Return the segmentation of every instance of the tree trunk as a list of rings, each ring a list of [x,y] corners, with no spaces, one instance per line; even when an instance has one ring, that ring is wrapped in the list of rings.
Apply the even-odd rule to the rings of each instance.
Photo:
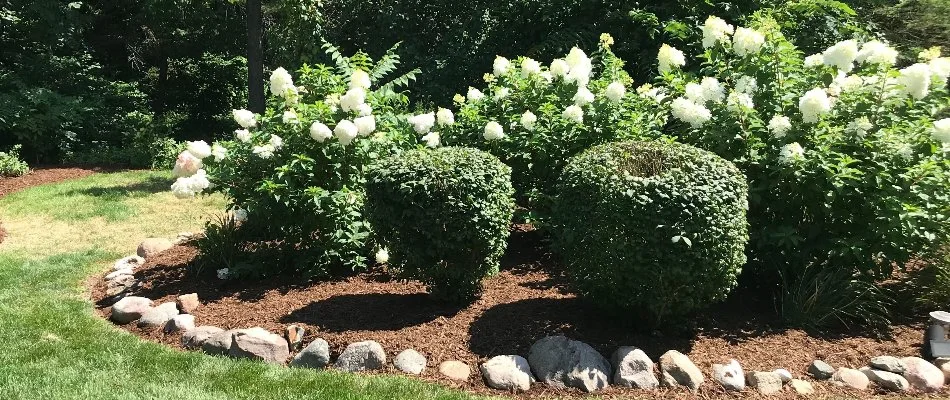
[[[248,39],[247,52],[248,78],[248,106],[249,110],[258,113],[263,113],[265,109],[264,74],[263,69],[263,58],[262,39],[263,35],[262,6],[262,0],[246,0],[246,6]]]

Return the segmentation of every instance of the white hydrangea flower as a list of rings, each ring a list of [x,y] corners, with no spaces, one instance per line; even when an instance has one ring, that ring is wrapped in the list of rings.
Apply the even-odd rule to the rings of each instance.
[[[897,51],[881,41],[873,40],[863,44],[855,60],[860,63],[883,64],[883,65],[892,66],[896,64],[898,55]]]
[[[371,115],[372,113],[372,107],[368,104],[364,103],[357,106],[355,112],[356,110],[357,115],[362,117]]]
[[[487,123],[484,129],[483,137],[487,140],[499,140],[505,137],[504,131],[502,126],[498,122],[492,121]]]
[[[416,133],[420,134],[424,134],[429,132],[435,124],[436,118],[434,113],[427,113],[413,116],[408,118],[408,122],[412,125]]]
[[[692,82],[686,85],[684,89],[686,98],[694,102],[702,104],[706,102],[705,96],[702,85],[698,83]]]
[[[376,120],[374,116],[370,115],[368,116],[359,117],[352,120],[358,129],[358,135],[363,136],[367,136],[372,133],[376,130]]]
[[[781,115],[774,115],[767,126],[769,130],[775,138],[780,139],[786,136],[787,133],[792,127],[790,119],[788,117]]]
[[[539,62],[533,59],[529,58],[523,58],[521,65],[521,70],[522,76],[526,78],[534,74],[539,74],[541,71],[541,66]]]
[[[737,91],[732,91],[728,97],[727,103],[727,107],[730,111],[738,113],[743,111],[750,110],[754,109],[754,106],[752,97],[745,93],[735,92]]]
[[[583,122],[584,113],[582,108],[576,105],[573,105],[566,107],[562,114],[563,117],[576,123],[580,124],[584,123]]]
[[[177,177],[186,177],[194,175],[197,171],[201,169],[203,165],[202,161],[191,153],[192,152],[186,150],[180,153],[173,168],[173,174]]]
[[[541,77],[544,84],[549,84],[554,81],[554,77],[550,71],[543,71],[538,75]]]
[[[507,58],[500,56],[496,56],[496,57],[493,63],[493,71],[494,75],[499,76],[505,75],[508,71],[510,67],[510,62]]]
[[[495,101],[503,99],[506,97],[510,94],[510,89],[506,87],[500,87],[496,89],[493,98]]]
[[[698,128],[708,121],[712,118],[711,112],[704,106],[686,98],[677,98],[672,101],[671,106],[671,115],[679,120],[688,124],[694,128]]]
[[[209,187],[211,182],[207,179],[206,171],[200,168],[194,175],[186,177],[180,177],[170,186],[173,193],[177,198],[181,199],[193,197]]]
[[[938,57],[930,60],[928,64],[933,74],[937,79],[939,84],[942,86],[946,85],[950,76],[950,58],[944,57]]]
[[[846,127],[845,131],[849,133],[853,134],[860,138],[865,137],[868,132],[873,128],[873,125],[867,117],[859,117],[849,123]]]
[[[758,85],[756,80],[753,76],[743,75],[736,80],[735,89],[737,92],[744,93],[752,95],[758,90]]]
[[[217,143],[214,143],[211,148],[211,154],[216,162],[219,162],[227,158],[227,149],[223,146]]]
[[[824,54],[814,54],[809,56],[804,59],[804,65],[807,67],[816,67],[820,66],[824,64]]]
[[[638,87],[636,90],[638,94],[641,98],[648,98],[653,100],[658,103],[663,101],[666,97],[666,93],[662,88],[654,87],[647,83]]]
[[[221,268],[223,269],[218,269],[216,272],[217,278],[221,280],[225,280],[229,279],[229,269],[227,268]]]
[[[436,148],[441,144],[441,140],[440,133],[435,131],[432,131],[422,137],[422,139],[426,144],[427,147],[432,148]]]
[[[475,88],[471,87],[469,87],[467,94],[467,100],[470,102],[475,102],[479,101],[484,98],[484,94],[479,90]]]
[[[288,71],[281,66],[273,71],[270,77],[270,90],[273,95],[281,97],[286,97],[289,91],[296,93],[298,89],[294,86],[292,78]]]
[[[269,140],[269,144],[274,148],[272,149],[277,150],[283,147],[283,140],[280,136],[273,134],[272,133]]]
[[[928,64],[918,63],[900,70],[900,74],[897,79],[902,88],[903,92],[918,100],[924,98],[929,94],[932,72]]]
[[[340,99],[339,103],[343,111],[348,112],[352,112],[357,111],[360,106],[365,103],[366,97],[366,93],[364,89],[357,87],[355,87],[348,90]]]
[[[454,114],[451,110],[444,108],[438,108],[436,115],[436,118],[439,125],[446,126],[453,125],[455,122]]]
[[[616,103],[620,102],[626,94],[626,89],[623,83],[618,81],[614,81],[607,86],[604,92],[605,97],[610,101]]]
[[[666,44],[663,44],[660,49],[658,55],[658,61],[659,71],[662,73],[668,73],[675,67],[685,66],[686,62],[683,52],[673,47]]]
[[[784,145],[781,149],[779,156],[779,162],[784,164],[788,164],[800,160],[804,157],[804,150],[800,144],[796,142]]]
[[[331,110],[335,112],[340,105],[341,99],[341,95],[334,93],[329,95],[325,97],[324,102]]]
[[[375,259],[378,264],[384,264],[388,263],[389,259],[389,254],[387,249],[386,248],[382,248],[377,251],[375,255]]]
[[[237,129],[239,130],[235,130],[235,136],[237,140],[243,143],[247,143],[250,142],[251,138],[251,134],[249,130],[245,129]]]
[[[252,153],[257,155],[261,158],[268,159],[272,157],[275,151],[274,146],[270,144],[266,144],[261,146],[254,146],[252,149]]]
[[[944,118],[933,123],[933,130],[931,135],[933,139],[945,144],[950,143],[950,118]]]
[[[587,54],[581,49],[577,47],[573,47],[569,52],[565,59],[570,68],[574,68],[578,66],[583,66],[591,64],[591,62]]]
[[[734,31],[734,27],[718,17],[714,16],[709,16],[705,22],[702,29],[703,35],[703,39],[702,43],[704,48],[709,48],[714,46],[718,41],[727,42]]]
[[[371,80],[369,75],[367,72],[360,69],[355,69],[350,78],[350,88],[354,88],[369,89],[371,86]]]
[[[701,82],[702,92],[703,99],[707,102],[720,103],[725,97],[725,88],[716,78],[710,77],[704,77]]]
[[[569,53],[565,60],[569,68],[565,77],[565,82],[576,84],[579,87],[585,87],[589,83],[591,75],[593,71],[592,61],[590,59],[581,49],[574,47]]]
[[[297,124],[300,122],[296,113],[294,109],[290,109],[283,112],[282,117],[282,122],[285,124]]]
[[[807,123],[814,123],[818,121],[820,116],[831,111],[832,105],[831,101],[824,90],[820,88],[816,88],[807,92],[800,98],[799,105],[799,109],[803,116],[803,121]]]
[[[535,127],[535,123],[537,122],[537,116],[529,110],[523,113],[520,120],[521,125],[528,131],[533,131]]]
[[[202,141],[193,141],[187,143],[187,151],[193,155],[200,160],[202,160],[212,155],[212,149],[205,141],[201,140]]]
[[[233,210],[233,212],[232,217],[235,222],[241,223],[247,221],[248,217],[248,211],[242,208],[237,208]]]
[[[239,109],[235,109],[231,112],[236,123],[238,123],[242,128],[246,129],[254,127],[257,125],[256,117],[253,112],[245,109],[237,110]]]
[[[823,52],[823,61],[824,65],[836,67],[839,71],[850,72],[853,68],[853,64],[857,57],[859,52],[856,40],[846,40],[835,44]]]
[[[740,27],[735,30],[733,38],[733,51],[740,56],[744,56],[758,53],[762,48],[765,42],[765,38],[763,34],[753,29]]]
[[[585,87],[580,87],[573,98],[574,103],[579,106],[583,106],[588,104],[594,101],[595,96],[590,90]]]
[[[899,145],[895,153],[904,160],[907,161],[912,161],[914,153],[913,149],[908,143],[903,143]]]
[[[559,78],[563,78],[569,73],[570,67],[566,61],[562,59],[554,59],[549,68],[550,72],[554,77]]]
[[[935,46],[924,50],[918,53],[918,58],[920,62],[928,62],[941,56],[941,46]]]
[[[318,121],[314,121],[309,129],[311,138],[312,138],[318,142],[322,143],[333,136],[332,130],[326,125]]]
[[[358,136],[359,130],[357,126],[353,122],[349,120],[341,120],[334,129],[334,135],[343,146],[347,146]]]
[[[857,75],[848,75],[841,71],[838,76],[833,81],[829,87],[829,91],[834,95],[838,95],[843,92],[849,92],[861,88],[865,83],[861,77]]]

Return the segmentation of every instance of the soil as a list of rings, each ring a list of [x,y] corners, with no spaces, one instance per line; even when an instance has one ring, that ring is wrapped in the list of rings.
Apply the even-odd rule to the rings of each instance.
[[[834,365],[859,368],[876,355],[919,356],[923,329],[923,321],[893,326],[884,335],[861,331],[828,334],[782,329],[770,314],[739,297],[700,314],[679,334],[644,333],[622,318],[603,314],[571,293],[551,256],[546,254],[539,234],[529,231],[515,231],[500,273],[486,280],[481,298],[471,305],[460,307],[431,302],[422,284],[396,280],[380,270],[338,281],[309,283],[284,277],[251,283],[185,276],[184,269],[198,253],[193,247],[177,246],[152,258],[135,274],[144,284],[133,293],[160,302],[173,301],[177,295],[197,292],[203,305],[193,312],[199,325],[212,325],[227,329],[259,326],[274,332],[282,332],[289,323],[306,327],[305,344],[318,337],[328,340],[334,358],[350,343],[369,339],[381,343],[391,358],[407,347],[426,355],[429,367],[421,378],[472,392],[498,395],[478,378],[478,364],[495,355],[512,354],[527,356],[530,345],[544,336],[560,334],[586,342],[608,357],[616,348],[626,345],[638,346],[656,361],[666,350],[675,349],[688,355],[704,372],[708,383],[695,395],[679,390],[637,391],[612,387],[597,394],[607,397],[735,399],[759,397],[749,389],[740,395],[727,393],[712,382],[711,365],[737,358],[746,371],[786,368],[797,377],[804,377],[808,363],[820,358]],[[436,366],[445,360],[460,360],[472,366],[474,376],[464,384],[440,378]],[[179,334],[163,334],[160,329],[144,331],[130,325],[125,328],[149,340],[180,348]],[[582,396],[579,390],[556,390],[537,383],[530,391],[517,397]],[[812,382],[820,394],[870,397],[874,392],[856,393],[822,382]],[[104,298],[105,283],[99,278],[91,289],[94,301]],[[788,387],[781,395],[767,397],[773,399],[797,397]],[[111,309],[100,302],[97,310],[106,318]],[[950,391],[935,395],[946,398]]]

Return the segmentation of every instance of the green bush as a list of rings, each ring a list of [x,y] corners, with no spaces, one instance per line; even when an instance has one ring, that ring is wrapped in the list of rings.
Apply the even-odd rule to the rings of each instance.
[[[425,282],[435,297],[455,301],[469,301],[479,293],[482,278],[497,272],[500,258],[504,252],[514,208],[511,169],[489,154],[475,149],[446,147],[433,150],[414,150],[384,160],[373,166],[367,174],[367,215],[382,243],[387,246],[402,275]]]
[[[19,151],[21,147],[20,145],[15,145],[12,149],[6,152],[0,152],[0,176],[7,177],[13,177],[25,175],[29,170],[28,164],[20,158]]]
[[[746,258],[744,250],[748,237],[748,226],[746,221],[747,187],[744,176],[733,164],[709,152],[686,145],[673,143],[627,141],[597,146],[573,158],[564,170],[558,187],[559,193],[552,218],[555,226],[555,247],[563,257],[573,282],[581,295],[608,309],[632,313],[652,323],[661,323],[669,317],[676,318],[716,301],[723,300],[734,286]]]

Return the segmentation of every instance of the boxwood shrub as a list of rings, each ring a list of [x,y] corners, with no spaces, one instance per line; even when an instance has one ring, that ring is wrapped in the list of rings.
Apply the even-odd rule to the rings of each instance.
[[[554,212],[555,247],[563,257],[576,290],[581,295],[606,308],[642,318],[645,323],[660,324],[671,317],[679,317],[725,297],[735,285],[742,266],[746,260],[744,248],[748,240],[747,209],[747,184],[743,174],[730,162],[712,153],[687,145],[674,143],[627,141],[596,146],[571,159],[561,176]]]
[[[474,299],[480,291],[482,278],[497,272],[500,258],[505,250],[514,207],[510,168],[488,153],[468,148],[445,147],[434,150],[424,149],[412,150],[380,161],[368,170],[366,184],[366,213],[382,246],[388,247],[390,262],[403,277],[418,280],[428,285],[431,295],[444,300],[464,302]]]

